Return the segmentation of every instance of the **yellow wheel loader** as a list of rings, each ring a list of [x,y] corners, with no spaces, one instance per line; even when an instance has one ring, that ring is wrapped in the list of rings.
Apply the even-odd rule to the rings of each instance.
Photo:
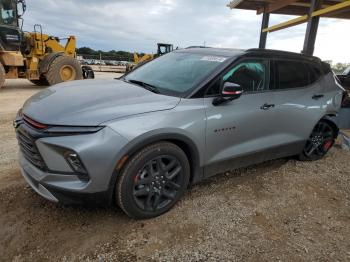
[[[82,67],[76,57],[76,37],[70,36],[66,39],[66,44],[62,45],[59,38],[43,34],[41,25],[34,25],[34,32],[22,32],[23,21],[22,17],[26,9],[26,5],[25,0],[0,0],[0,87],[2,87],[6,79],[26,78],[36,85],[53,85],[61,82],[68,81],[77,80],[85,78],[94,78],[94,74],[91,68],[86,66]]]
[[[168,53],[173,51],[173,44],[157,43],[157,53],[155,54],[145,54],[142,56],[140,56],[136,53],[134,53],[134,64],[132,65],[127,66],[126,71],[126,72],[130,72],[131,71],[160,56]]]

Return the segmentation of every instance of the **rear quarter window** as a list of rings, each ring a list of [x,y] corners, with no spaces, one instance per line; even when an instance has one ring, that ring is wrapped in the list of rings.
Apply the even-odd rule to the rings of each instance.
[[[321,69],[316,65],[307,63],[306,66],[309,73],[310,80],[310,84],[312,84],[319,80],[321,78],[322,74]]]
[[[312,81],[315,81],[316,76],[308,66],[303,62],[284,60],[275,60],[274,63],[274,76],[272,80],[272,85],[276,89],[287,89],[300,88],[308,86]]]
[[[321,64],[323,73],[326,74],[331,73],[329,72],[333,72],[332,71],[330,64],[326,63],[327,62],[322,62]]]

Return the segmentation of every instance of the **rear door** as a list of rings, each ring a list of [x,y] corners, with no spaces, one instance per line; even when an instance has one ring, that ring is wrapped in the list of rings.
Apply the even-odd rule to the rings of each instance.
[[[274,139],[277,143],[282,145],[281,150],[276,157],[281,156],[300,153],[313,128],[319,119],[322,117],[323,107],[326,103],[325,99],[324,91],[320,81],[320,72],[310,64],[306,62],[290,60],[274,60],[271,62],[272,70],[271,84],[272,94],[272,99],[275,124],[271,130],[274,135]]]

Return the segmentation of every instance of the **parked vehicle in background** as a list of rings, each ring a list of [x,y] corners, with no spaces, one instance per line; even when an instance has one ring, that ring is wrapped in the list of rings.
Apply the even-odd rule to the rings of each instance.
[[[99,80],[61,84],[40,92],[27,101],[14,122],[20,147],[20,162],[23,176],[35,191],[49,200],[67,203],[94,202],[109,204],[116,202],[127,215],[136,218],[148,218],[158,216],[171,209],[185,192],[188,186],[220,172],[282,157],[297,156],[301,160],[311,161],[321,159],[333,145],[339,131],[333,119],[340,108],[344,91],[336,81],[329,65],[322,62],[317,58],[288,52],[255,49],[239,50],[208,48],[195,48],[174,51],[149,62],[118,80]],[[68,96],[74,103],[65,103]]]
[[[350,90],[350,67],[348,67],[341,75],[337,75],[338,79],[339,79],[341,84],[347,89]]]

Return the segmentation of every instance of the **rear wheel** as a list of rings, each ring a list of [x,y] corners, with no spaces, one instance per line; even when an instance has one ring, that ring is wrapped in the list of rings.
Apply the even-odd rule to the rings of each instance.
[[[46,78],[49,84],[52,85],[68,81],[79,80],[83,79],[82,69],[81,68],[80,64],[75,58],[67,56],[58,56],[50,65],[48,71],[46,75]]]
[[[329,150],[333,145],[335,141],[335,131],[331,125],[326,121],[320,121],[314,128],[308,140],[307,141],[302,153],[300,154],[299,159],[305,161],[312,161],[320,159],[326,155]]]
[[[135,218],[150,218],[158,216],[170,210],[185,192],[189,182],[190,170],[188,160],[185,153],[178,147],[171,143],[165,142],[161,142],[145,148],[132,157],[123,170],[118,180],[116,191],[117,195],[116,198],[118,204],[128,216]]]
[[[3,65],[0,63],[0,88],[4,86],[6,77],[6,73]]]

